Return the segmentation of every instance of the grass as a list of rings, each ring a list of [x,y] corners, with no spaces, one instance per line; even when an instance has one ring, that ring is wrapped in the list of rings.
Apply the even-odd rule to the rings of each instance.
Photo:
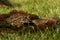
[[[12,10],[16,9],[17,10],[19,11],[20,10],[26,11],[32,14],[38,15],[40,17],[54,17],[58,19],[59,21],[60,19],[60,0],[11,0],[11,1],[14,6],[14,8],[0,7],[0,13],[3,14],[5,13],[6,14]],[[4,35],[0,34],[0,40],[60,40],[60,24],[58,25],[57,26],[57,30],[56,31],[52,30],[53,31],[48,30],[44,31],[46,32],[40,31],[39,32],[30,34],[31,33],[26,33],[25,36],[22,32],[22,34],[18,33],[20,32],[11,34],[9,33],[5,33]],[[16,5],[18,4],[22,5],[20,7]]]

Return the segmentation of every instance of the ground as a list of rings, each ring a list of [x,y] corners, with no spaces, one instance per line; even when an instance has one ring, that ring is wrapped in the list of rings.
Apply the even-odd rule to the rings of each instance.
[[[58,19],[59,21],[60,19],[60,0],[11,0],[10,2],[15,6],[13,8],[1,7],[0,8],[0,14],[6,14],[12,10],[16,9],[17,10],[19,11],[20,10],[26,11],[32,14],[38,15],[40,17],[54,17]],[[2,34],[4,33],[0,34],[0,40],[60,40],[60,24],[57,24],[59,25],[55,25],[57,26],[57,30],[56,31],[52,30],[53,31],[48,30],[44,31],[46,32],[40,31],[39,32],[30,34],[31,33],[22,34],[24,33],[20,34],[20,32],[11,34],[11,33],[6,34],[8,33]]]

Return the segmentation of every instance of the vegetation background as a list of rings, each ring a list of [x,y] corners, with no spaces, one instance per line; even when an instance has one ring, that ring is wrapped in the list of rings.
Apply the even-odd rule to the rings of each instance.
[[[32,14],[38,15],[39,17],[54,17],[57,18],[58,20],[60,20],[60,0],[9,0],[14,5],[14,8],[8,8],[8,7],[0,7],[0,14],[6,14],[11,11],[10,11],[15,9],[19,11],[20,10],[26,11]],[[60,40],[60,24],[57,25],[57,30],[56,31],[52,30],[51,32],[50,30],[46,30],[44,33],[43,31],[40,31],[35,34],[35,33],[30,34],[30,33],[27,33],[25,35],[23,33],[20,35],[20,32],[14,33],[13,34],[10,34],[10,33],[5,33],[5,34],[2,33],[2,34],[0,34],[0,40]],[[2,34],[4,34],[2,35]]]

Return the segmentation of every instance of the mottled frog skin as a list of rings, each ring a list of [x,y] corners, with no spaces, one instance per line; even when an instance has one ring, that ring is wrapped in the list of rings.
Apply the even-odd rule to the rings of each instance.
[[[33,15],[32,13],[32,15],[28,13],[23,11],[18,11],[14,10],[10,12],[10,16],[6,19],[7,23],[11,24],[13,26],[19,27],[18,28],[22,26],[26,23],[27,24],[31,23],[32,20],[37,19],[38,19],[38,16],[37,15]]]

